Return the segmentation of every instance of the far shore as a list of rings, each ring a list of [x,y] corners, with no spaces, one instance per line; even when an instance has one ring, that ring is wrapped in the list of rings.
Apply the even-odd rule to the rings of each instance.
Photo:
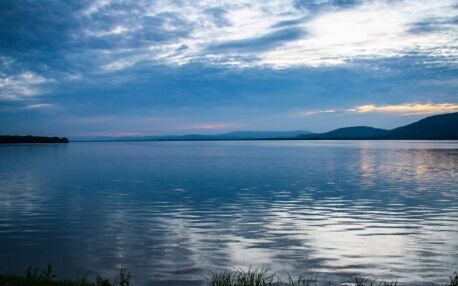
[[[33,136],[29,135],[25,136],[7,135],[0,135],[0,144],[16,144],[41,143],[39,144],[46,143],[69,143],[69,140],[65,137],[55,137],[37,136]]]

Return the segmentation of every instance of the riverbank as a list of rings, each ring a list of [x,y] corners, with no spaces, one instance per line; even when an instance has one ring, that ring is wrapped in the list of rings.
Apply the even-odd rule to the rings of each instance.
[[[388,282],[375,281],[358,277],[346,282],[340,282],[318,281],[312,278],[294,277],[290,277],[285,281],[281,281],[276,274],[260,269],[262,270],[234,271],[214,272],[209,278],[207,284],[209,286],[306,286],[316,286],[320,285],[337,286],[399,286],[403,284],[396,281]],[[45,271],[40,272],[34,269],[29,268],[24,276],[10,275],[0,275],[0,286],[131,286],[130,280],[131,276],[125,267],[121,269],[119,275],[116,279],[111,280],[97,276],[93,282],[86,279],[75,281],[58,279],[52,272],[52,266],[49,265]],[[458,273],[455,272],[449,277],[449,281],[443,286],[458,286]]]

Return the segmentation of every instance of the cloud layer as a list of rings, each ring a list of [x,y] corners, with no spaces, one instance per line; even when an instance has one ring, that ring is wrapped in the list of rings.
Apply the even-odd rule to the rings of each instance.
[[[11,11],[4,17],[6,26],[1,30],[2,38],[9,41],[2,44],[2,49],[15,49],[21,51],[50,49],[63,52],[61,56],[71,60],[79,58],[92,67],[107,71],[119,70],[141,63],[161,63],[179,65],[195,62],[241,66],[265,65],[275,67],[287,67],[300,65],[313,66],[342,64],[358,59],[395,57],[413,53],[434,58],[435,63],[456,64],[457,54],[457,23],[458,11],[455,0],[433,1],[425,0],[383,1],[296,1],[292,0],[260,1],[191,1],[151,1],[95,0],[73,4],[39,3],[23,1],[4,3],[2,9]],[[47,36],[47,41],[39,41],[42,35]],[[26,17],[31,19],[25,23],[20,20]]]
[[[163,132],[209,126],[208,130],[226,129],[230,126],[270,129],[302,129],[305,124],[315,125],[310,121],[294,121],[303,110],[307,110],[307,119],[315,118],[320,125],[323,116],[337,116],[338,112],[353,109],[355,112],[339,112],[354,117],[366,115],[368,119],[381,113],[412,116],[456,110],[458,81],[458,2],[451,0],[436,1],[422,0],[382,1],[362,0],[277,0],[273,1],[217,0],[146,0],[140,1],[118,0],[46,1],[0,1],[0,121],[0,132],[35,130],[49,126],[50,130],[68,130],[66,118],[79,118],[81,123],[74,132],[96,132],[120,128],[117,132]],[[88,118],[109,118],[96,124],[97,128],[83,125]]]
[[[109,50],[106,59],[105,70],[123,69],[138,63],[147,62],[181,65],[192,62],[201,62],[209,64],[223,64],[241,67],[260,65],[275,67],[338,65],[359,59],[395,57],[413,53],[434,58],[431,62],[443,64],[456,64],[458,31],[456,20],[458,13],[455,0],[436,1],[361,1],[352,5],[331,1],[309,1],[309,5],[300,2],[287,0],[261,1],[143,1],[135,5],[121,1],[102,1],[93,2],[81,12],[87,23],[79,30],[82,41],[96,45],[102,50]]]

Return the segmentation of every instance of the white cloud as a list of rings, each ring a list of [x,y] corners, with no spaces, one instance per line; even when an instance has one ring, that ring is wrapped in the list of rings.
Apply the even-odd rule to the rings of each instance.
[[[309,110],[303,111],[297,114],[301,116],[310,116],[319,114],[334,113],[343,113],[347,112],[362,113],[388,113],[400,115],[423,115],[445,113],[454,112],[458,112],[458,104],[452,103],[402,103],[404,104],[390,105],[383,105],[369,104],[361,105],[346,109],[337,109],[315,110]]]
[[[234,127],[234,125],[233,124],[221,123],[202,123],[204,124],[199,124],[188,126],[185,128],[183,129],[188,129],[207,130],[211,130],[226,129]]]
[[[19,100],[36,96],[44,92],[42,85],[54,81],[44,77],[33,72],[28,71],[22,73],[11,75],[6,74],[0,72],[0,99],[7,100]]]
[[[311,110],[305,111],[300,113],[301,115],[306,116],[314,115],[322,113],[334,113],[339,111],[335,109],[327,109],[325,110]]]
[[[40,104],[30,104],[25,106],[24,108],[27,109],[45,109],[53,107],[55,105],[50,104],[42,103]]]
[[[15,60],[14,58],[6,56],[0,56],[0,66],[2,69],[9,68],[13,63],[14,65]]]
[[[452,59],[458,55],[456,48],[456,37],[458,30],[455,26],[450,26],[448,30],[425,33],[411,33],[410,30],[416,23],[434,18],[445,17],[451,19],[457,16],[456,9],[452,9],[455,1],[402,1],[398,2],[376,1],[366,1],[366,3],[351,9],[329,10],[321,13],[302,25],[310,34],[302,39],[288,43],[284,46],[266,53],[262,56],[261,63],[277,66],[306,65],[313,66],[341,64],[353,59],[364,58],[387,58],[415,52],[425,56],[448,56]]]
[[[151,41],[149,48],[137,47],[129,55],[113,53],[113,58],[108,58],[103,65],[105,70],[117,70],[127,68],[138,62],[149,61],[180,65],[194,61],[241,66],[264,65],[274,67],[340,65],[355,59],[368,59],[394,57],[412,53],[431,58],[430,63],[453,65],[457,64],[458,53],[456,46],[457,25],[451,24],[458,15],[458,9],[454,8],[457,2],[451,0],[432,1],[428,0],[416,0],[394,1],[385,0],[375,1],[367,0],[358,5],[347,7],[336,7],[326,6],[317,12],[297,8],[293,0],[259,1],[238,0],[234,1],[222,1],[210,0],[202,1],[185,0],[181,1],[149,1],[139,2],[140,8],[122,12],[122,23],[129,23],[129,28],[121,23],[114,23],[111,28],[99,31],[95,30],[86,31],[90,37],[103,37],[109,35],[121,35],[125,37],[135,37],[135,33],[154,30],[166,33],[180,30],[185,26],[190,32],[162,41]],[[248,48],[242,51],[212,51],[209,47],[229,42],[255,39],[283,29],[274,25],[283,21],[295,21],[295,27],[304,31],[304,36],[281,42],[263,52]],[[98,0],[88,7],[82,14],[92,16],[98,13],[109,13],[112,1]],[[163,15],[172,15],[181,21],[165,20],[155,26],[147,26],[139,21],[145,17],[159,17]],[[423,22],[431,24],[433,28],[418,33],[412,32],[412,27]],[[219,9],[220,15],[209,13],[209,9]],[[434,24],[441,23],[440,29],[434,29]]]
[[[125,33],[126,33],[131,30],[130,29],[122,25],[116,25],[107,30],[85,30],[85,32],[88,36],[93,37],[103,37],[108,36],[119,35]]]
[[[371,105],[373,104],[359,106],[346,110],[351,112],[366,113],[378,112],[383,113],[395,113],[403,115],[418,115],[439,113],[456,112],[458,111],[458,104],[447,103],[443,103],[437,104],[432,103],[422,104],[415,103],[411,104],[387,105]]]
[[[95,0],[89,5],[88,6],[84,11],[83,9],[83,14],[86,16],[91,16],[107,6],[109,6],[110,5],[112,1],[110,0]]]

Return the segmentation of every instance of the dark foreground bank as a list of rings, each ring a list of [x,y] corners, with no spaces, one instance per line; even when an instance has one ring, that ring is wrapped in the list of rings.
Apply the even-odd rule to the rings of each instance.
[[[25,143],[69,143],[68,139],[64,137],[60,138],[61,137],[55,137],[33,136],[16,136],[4,135],[0,135],[0,144],[4,144]]]
[[[315,286],[319,285],[354,286],[396,286],[402,284],[397,282],[383,282],[356,277],[352,281],[343,282],[319,281],[315,279],[298,277],[294,278],[290,276],[286,281],[281,281],[276,274],[260,269],[262,270],[256,270],[240,271],[236,270],[211,273],[207,283],[208,286]],[[25,276],[7,275],[0,275],[0,286],[118,286],[129,286],[131,276],[125,267],[121,269],[119,275],[116,279],[111,280],[97,276],[94,282],[86,279],[75,281],[57,279],[52,272],[52,268],[49,264],[48,268],[40,273],[35,269],[28,268]],[[443,286],[458,286],[458,273],[454,272],[449,278],[449,281]]]

